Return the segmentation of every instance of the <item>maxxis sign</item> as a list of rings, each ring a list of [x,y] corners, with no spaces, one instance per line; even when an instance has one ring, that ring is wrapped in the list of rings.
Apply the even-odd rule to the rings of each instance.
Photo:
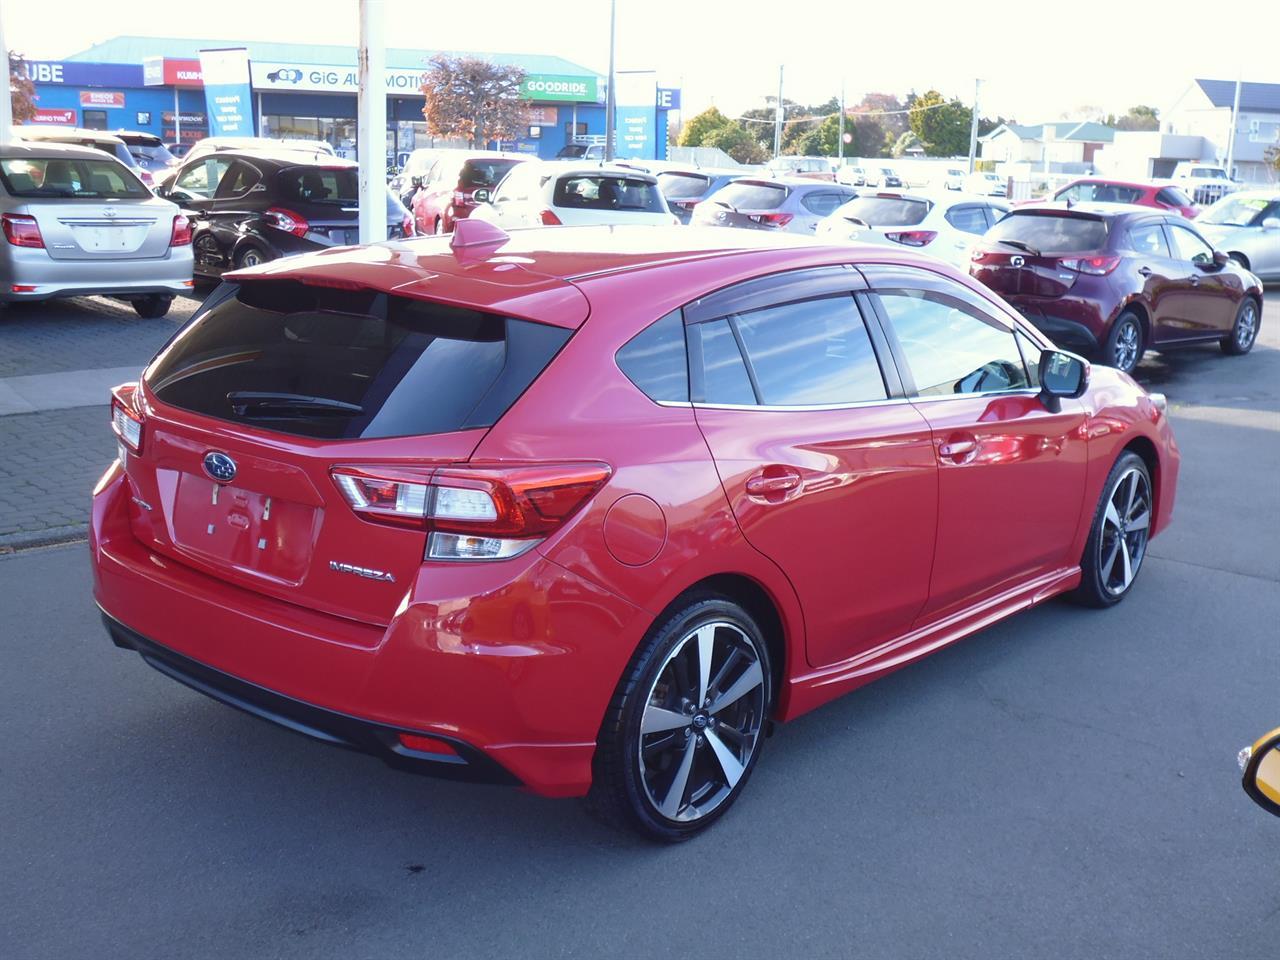
[[[539,101],[598,102],[597,79],[593,76],[582,76],[527,74],[520,84],[520,96],[525,99]]]

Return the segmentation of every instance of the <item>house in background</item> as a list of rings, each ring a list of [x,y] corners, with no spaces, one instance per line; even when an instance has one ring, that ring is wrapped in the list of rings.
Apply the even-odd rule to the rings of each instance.
[[[1015,177],[1054,173],[1069,174],[1082,174],[1090,172],[1097,152],[1113,141],[1116,132],[1113,128],[1094,121],[1062,121],[1032,125],[1003,124],[981,139],[980,157],[998,163],[1002,172]]]
[[[1268,161],[1268,150],[1280,150],[1280,83],[1241,83],[1239,114],[1234,130],[1233,176],[1245,182],[1272,183],[1278,179],[1277,171]],[[1201,156],[1190,158],[1225,162],[1231,130],[1231,118],[1236,84],[1234,80],[1196,79],[1161,116],[1161,132],[1177,136],[1203,138],[1205,146]]]

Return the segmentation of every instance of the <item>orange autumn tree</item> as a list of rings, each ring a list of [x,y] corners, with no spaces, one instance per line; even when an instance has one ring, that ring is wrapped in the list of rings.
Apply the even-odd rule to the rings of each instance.
[[[515,140],[526,126],[526,105],[520,96],[520,86],[525,77],[525,70],[514,66],[497,64],[479,58],[438,55],[430,59],[421,87],[424,98],[423,114],[431,135],[440,138],[465,140],[475,148],[483,148],[489,141]]]
[[[12,107],[12,114],[14,123],[23,123],[33,118],[36,113],[36,98],[34,86],[26,73],[24,56],[11,50],[8,52],[9,64],[9,83]]]

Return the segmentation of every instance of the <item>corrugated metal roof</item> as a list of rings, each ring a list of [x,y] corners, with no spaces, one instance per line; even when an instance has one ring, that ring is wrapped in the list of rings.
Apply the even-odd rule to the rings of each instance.
[[[1240,109],[1247,111],[1270,112],[1280,112],[1280,83],[1243,82],[1241,87]],[[1195,82],[1215,107],[1232,107],[1235,93],[1235,80],[1226,80],[1196,79]]]
[[[106,40],[63,59],[70,61],[140,64],[148,57],[195,58],[199,50],[240,45],[247,47],[251,59],[269,62],[356,65],[356,50],[354,46],[180,38],[162,38],[125,35]],[[598,77],[597,72],[557,56],[529,54],[395,48],[387,48],[386,65],[392,68],[411,68],[425,66],[427,60],[439,52],[453,56],[466,55],[523,68],[527,73]]]

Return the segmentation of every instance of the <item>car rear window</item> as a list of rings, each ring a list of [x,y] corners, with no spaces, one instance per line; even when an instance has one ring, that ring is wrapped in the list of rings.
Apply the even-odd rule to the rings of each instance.
[[[105,159],[70,159],[63,157],[25,157],[0,159],[0,178],[7,193],[13,197],[99,200],[104,199],[144,199],[151,194],[136,178],[113,161]]]
[[[555,184],[553,202],[556,206],[579,209],[610,210],[625,210],[658,213],[667,212],[664,200],[655,182],[639,178],[593,174],[574,174],[560,178]]]
[[[276,176],[276,191],[281,201],[294,200],[302,202],[353,204],[358,202],[358,170],[353,167],[294,166],[282,169]]]
[[[373,291],[318,287],[287,280],[263,280],[235,286],[181,330],[146,371],[146,382],[161,401],[198,414],[288,434],[315,438],[350,439],[432,434],[491,426],[537,377],[567,340],[571,331],[553,326]]]
[[[1035,253],[1059,253],[1092,251],[1104,248],[1108,235],[1108,225],[1104,219],[1061,213],[1036,213],[1014,211],[996,223],[984,238],[989,241],[1011,240]]]
[[[462,165],[459,175],[459,184],[465,188],[487,188],[495,186],[515,166],[522,161],[514,159],[496,158],[498,159],[469,159]]]
[[[843,206],[838,212],[840,216],[857,218],[872,227],[885,226],[907,226],[919,224],[925,219],[932,205],[929,201],[899,197],[866,196],[856,198]]]
[[[700,197],[704,194],[710,183],[710,178],[700,174],[686,173],[664,172],[657,175],[659,189],[668,199],[676,199]]]
[[[740,181],[727,184],[714,194],[714,201],[727,205],[736,211],[752,210],[757,211],[772,210],[782,206],[788,195],[788,190],[785,186],[756,182]]]

